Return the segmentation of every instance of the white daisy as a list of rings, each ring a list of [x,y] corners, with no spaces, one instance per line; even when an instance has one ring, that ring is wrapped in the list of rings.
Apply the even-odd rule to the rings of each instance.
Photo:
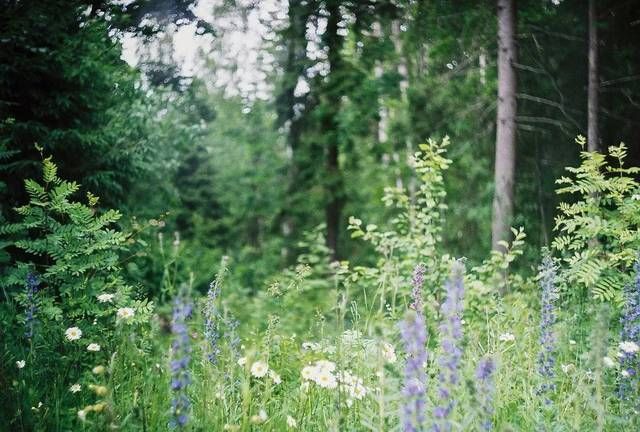
[[[244,366],[246,364],[247,358],[245,357],[240,357],[237,362],[238,365],[240,366]]]
[[[25,360],[18,360],[20,361],[16,361],[16,365],[18,369],[20,369],[24,368],[26,364]]]
[[[72,341],[80,339],[82,335],[82,331],[77,327],[69,327],[65,332],[65,336],[67,340]]]
[[[331,389],[335,389],[338,383],[334,375],[327,371],[319,371],[319,372],[314,381],[321,387]]]
[[[264,377],[268,372],[268,366],[265,362],[261,361],[257,361],[252,364],[251,369],[251,375],[255,377],[260,378]]]
[[[332,362],[327,360],[319,360],[315,363],[317,368],[320,371],[332,372],[334,371],[336,367],[335,363]]]
[[[396,362],[397,358],[394,348],[392,345],[386,342],[382,342],[382,356],[386,362],[392,364]]]
[[[74,384],[70,386],[69,391],[73,393],[77,393],[81,391],[81,385],[79,384]]]
[[[87,350],[89,351],[96,352],[100,351],[101,348],[99,344],[95,343],[91,343],[87,346]]]
[[[611,368],[615,367],[616,363],[610,357],[606,356],[604,357],[603,358],[603,363],[605,367]]]

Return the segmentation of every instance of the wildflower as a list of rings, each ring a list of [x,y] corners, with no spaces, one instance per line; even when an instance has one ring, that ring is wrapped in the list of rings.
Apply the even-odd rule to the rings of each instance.
[[[82,335],[82,331],[77,327],[69,327],[65,332],[65,336],[67,340],[72,341],[78,340],[80,339]]]
[[[538,389],[538,393],[542,394],[555,389],[554,378],[555,354],[555,340],[553,332],[553,328],[556,322],[555,309],[555,303],[558,298],[558,293],[555,284],[556,272],[556,268],[548,252],[546,250],[540,269],[540,283],[542,291],[542,315],[540,325],[540,333],[539,342],[541,347],[538,356],[538,372],[541,377],[543,382]],[[552,403],[548,397],[545,401],[547,404]]]
[[[573,364],[569,363],[570,364],[563,364],[561,365],[561,369],[564,373],[568,374],[575,370],[575,366]]]
[[[178,428],[183,428],[188,422],[188,417],[189,409],[191,404],[187,392],[187,388],[191,381],[191,377],[189,369],[190,356],[191,352],[190,338],[186,322],[191,315],[192,307],[184,292],[177,296],[174,301],[171,328],[173,336],[172,347],[172,358],[170,363],[171,377],[171,382],[170,386],[174,396],[171,402],[171,419],[169,423],[171,427]]]
[[[312,342],[303,342],[302,345],[302,349],[305,350],[317,351],[320,347],[318,343]]]
[[[301,375],[304,380],[314,380],[317,373],[317,369],[313,366],[306,366],[301,370]]]
[[[286,423],[288,427],[293,429],[296,428],[297,428],[297,423],[296,419],[291,416],[292,415],[287,415],[286,419]]]
[[[87,411],[84,409],[80,410],[77,413],[78,418],[83,422],[87,420],[86,419]]]
[[[273,383],[277,385],[281,383],[281,377],[275,371],[271,370],[268,371],[269,376],[273,382]]]
[[[253,415],[250,420],[252,423],[256,424],[260,424],[264,423],[268,419],[268,415],[264,409],[261,409],[257,415]]]
[[[511,342],[515,340],[515,336],[511,333],[507,332],[500,335],[498,339],[502,342]]]
[[[349,388],[349,395],[354,398],[359,400],[363,399],[366,394],[366,389],[363,385],[359,384],[355,384]]]
[[[261,378],[265,376],[268,372],[268,366],[265,362],[261,361],[257,361],[252,364],[250,371],[252,376],[259,378]]]
[[[397,358],[394,347],[390,344],[386,342],[382,342],[382,348],[381,352],[383,358],[387,363],[392,364],[396,362]]]
[[[627,399],[636,394],[639,386],[640,358],[637,354],[640,348],[637,344],[640,344],[640,255],[633,266],[636,273],[634,282],[626,286],[624,293],[625,302],[621,319],[622,328],[621,335],[620,352],[617,354],[623,374],[623,377],[628,378],[632,377],[635,379],[625,380],[619,384],[618,394],[620,398]]]
[[[223,262],[223,266],[213,282],[211,282],[207,295],[206,304],[204,309],[205,325],[204,334],[205,338],[208,343],[209,352],[207,354],[208,360],[213,364],[215,364],[220,353],[219,343],[220,337],[220,325],[222,318],[216,305],[216,301],[220,294],[223,276],[226,269]]]
[[[495,362],[490,358],[481,359],[477,367],[475,376],[476,380],[475,384],[479,407],[483,420],[481,423],[484,430],[488,431],[492,429],[493,403],[494,387],[492,377],[495,370]]]
[[[92,352],[96,352],[100,351],[101,348],[99,344],[95,343],[91,343],[87,346],[87,350]]]
[[[20,369],[24,368],[26,364],[25,360],[18,360],[20,361],[16,361],[16,365],[18,369]]]
[[[414,310],[419,314],[423,314],[423,308],[422,292],[424,281],[425,266],[423,264],[419,264],[415,267],[412,279],[412,292],[411,294],[412,302],[409,307]]]
[[[99,295],[98,294],[97,298],[100,303],[103,303],[112,302],[115,296],[114,294],[104,293]]]
[[[335,389],[337,386],[337,381],[334,375],[330,371],[324,370],[319,370],[315,378],[315,382],[321,387],[329,389]]]
[[[244,357],[245,356],[241,357],[237,360],[237,364],[242,367],[245,366],[247,359],[248,358]]]
[[[119,308],[117,311],[117,318],[120,320],[128,320],[134,317],[135,313],[134,309],[129,307],[122,307],[124,308]]]
[[[34,333],[35,315],[37,309],[35,296],[38,290],[39,281],[36,275],[30,272],[29,272],[26,279],[27,284],[26,295],[26,301],[27,309],[25,315],[25,338],[31,339]]]
[[[106,370],[104,366],[100,365],[97,365],[99,366],[95,366],[92,370],[92,373],[98,375],[104,374]]]
[[[72,393],[77,393],[81,391],[81,385],[79,384],[74,384],[70,386],[69,391]]]
[[[332,362],[327,360],[319,360],[316,362],[316,366],[319,371],[323,371],[332,372],[334,371],[336,367],[335,363]]]
[[[451,430],[449,416],[455,405],[455,401],[452,397],[453,391],[459,380],[459,367],[462,354],[462,350],[459,345],[463,336],[461,318],[462,314],[464,293],[463,276],[464,269],[461,263],[457,262],[453,264],[450,278],[445,285],[446,299],[441,307],[442,321],[439,327],[441,338],[441,353],[438,362],[440,368],[438,393],[439,403],[433,411],[435,419],[434,432]]]
[[[624,341],[619,344],[619,348],[625,353],[629,354],[633,354],[637,353],[640,349],[640,348],[635,342],[629,341]]]
[[[610,368],[614,368],[616,364],[615,363],[610,357],[606,356],[602,359],[605,367]]]
[[[405,318],[400,324],[400,331],[405,351],[407,355],[404,371],[404,382],[402,390],[404,401],[401,414],[403,431],[410,432],[422,430],[425,419],[424,415],[426,387],[426,374],[423,365],[427,359],[425,347],[427,336],[423,315],[410,310]]]

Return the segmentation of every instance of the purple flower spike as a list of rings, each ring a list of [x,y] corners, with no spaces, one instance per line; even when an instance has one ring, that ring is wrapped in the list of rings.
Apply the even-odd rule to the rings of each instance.
[[[415,267],[412,279],[412,294],[411,292],[412,302],[410,307],[414,310],[419,314],[423,314],[424,307],[422,298],[424,281],[425,267],[423,264],[419,264]]]
[[[187,394],[187,388],[191,381],[191,375],[189,369],[190,356],[191,352],[190,339],[186,322],[191,317],[192,307],[185,294],[179,294],[174,301],[172,321],[171,328],[173,336],[172,347],[172,359],[170,363],[171,377],[171,381],[170,386],[174,396],[171,403],[171,418],[169,424],[171,428],[184,428],[188,422],[188,417],[190,405],[190,401]]]
[[[625,303],[622,315],[620,320],[622,325],[620,342],[632,342],[640,346],[640,257],[638,257],[634,266],[635,273],[635,278],[633,282],[625,287]],[[638,371],[640,371],[640,355],[636,352],[628,352],[624,350],[620,350],[619,356],[620,366],[623,373],[618,391],[619,397],[624,400],[630,400],[640,386],[640,381],[638,378]]]
[[[542,263],[539,269],[540,275],[540,284],[542,292],[541,308],[540,337],[539,336],[540,350],[538,357],[538,372],[542,379],[542,383],[538,390],[538,394],[542,395],[555,389],[554,377],[555,377],[555,348],[554,326],[556,322],[555,304],[559,297],[557,289],[555,285],[556,279],[556,268],[547,250],[545,251]],[[551,400],[546,396],[545,403],[550,404]]]
[[[27,287],[26,290],[26,302],[27,308],[25,314],[25,337],[30,340],[34,334],[34,326],[36,319],[35,315],[37,310],[37,308],[35,296],[38,290],[38,287],[40,283],[37,277],[34,273],[29,272],[26,278]]]
[[[479,363],[476,370],[476,380],[475,384],[479,410],[483,418],[482,425],[483,430],[488,431],[492,430],[493,426],[492,420],[493,412],[493,397],[494,393],[493,376],[496,367],[492,358],[482,358]]]
[[[423,315],[410,310],[406,317],[400,324],[401,337],[407,354],[404,375],[404,381],[402,392],[404,401],[401,413],[403,432],[413,432],[422,431],[425,420],[425,407],[426,381],[425,364],[427,360],[426,346],[427,336]]]
[[[463,277],[464,273],[464,266],[459,262],[455,262],[452,267],[451,278],[445,283],[446,298],[441,307],[442,320],[439,328],[441,340],[441,352],[438,362],[440,369],[438,395],[439,401],[433,412],[434,416],[433,432],[443,432],[450,431],[452,427],[449,417],[455,405],[455,400],[452,396],[459,381],[459,368],[462,355],[461,343],[463,335],[462,320],[464,289]]]

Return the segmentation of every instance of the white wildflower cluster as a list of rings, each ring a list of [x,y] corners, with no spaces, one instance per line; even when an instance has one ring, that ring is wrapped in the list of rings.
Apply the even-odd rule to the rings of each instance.
[[[334,389],[340,386],[348,396],[347,404],[351,405],[354,399],[361,400],[368,393],[362,379],[345,370],[343,371],[336,371],[336,364],[327,360],[319,360],[314,363],[306,366],[302,369],[301,374],[303,381],[303,390],[308,387],[310,381],[323,388],[330,389]]]
[[[515,336],[511,333],[508,332],[501,334],[498,339],[502,342],[511,342],[515,341]]]
[[[122,321],[129,320],[134,317],[135,313],[134,309],[129,307],[118,308],[116,315],[118,320]]]
[[[112,302],[115,296],[116,295],[108,293],[98,294],[97,298],[100,303],[108,303]]]
[[[638,353],[639,350],[640,352],[640,348],[635,342],[631,341],[624,341],[619,344],[619,346],[620,350],[625,353],[628,354],[633,354]]]

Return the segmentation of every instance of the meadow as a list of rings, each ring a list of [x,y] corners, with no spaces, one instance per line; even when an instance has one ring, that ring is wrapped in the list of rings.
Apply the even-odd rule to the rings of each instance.
[[[15,209],[19,219],[0,228],[3,243],[10,244],[16,260],[2,274],[1,418],[3,430],[89,431],[110,430],[135,431],[427,431],[638,431],[640,315],[640,264],[639,257],[640,187],[633,177],[639,170],[625,166],[626,146],[610,147],[607,155],[582,150],[580,163],[558,181],[558,193],[567,200],[558,207],[552,246],[538,251],[536,267],[517,266],[527,241],[524,229],[513,228],[513,239],[474,267],[463,258],[446,254],[441,235],[447,228],[447,204],[444,183],[451,160],[447,159],[448,139],[424,143],[409,162],[418,184],[414,194],[396,187],[387,188],[380,204],[393,214],[382,226],[367,223],[367,214],[349,218],[350,237],[369,244],[376,256],[373,266],[332,260],[320,228],[310,232],[295,265],[263,283],[264,288],[249,296],[233,285],[234,263],[224,256],[216,269],[199,269],[211,282],[206,293],[193,288],[195,276],[180,271],[180,261],[188,251],[177,233],[166,232],[163,219],[138,220],[129,232],[119,229],[119,210],[97,210],[97,195],[78,196],[79,185],[59,177],[54,159],[44,157],[40,177],[25,182],[29,203]],[[160,266],[162,277],[154,298],[124,270],[135,260]]]

